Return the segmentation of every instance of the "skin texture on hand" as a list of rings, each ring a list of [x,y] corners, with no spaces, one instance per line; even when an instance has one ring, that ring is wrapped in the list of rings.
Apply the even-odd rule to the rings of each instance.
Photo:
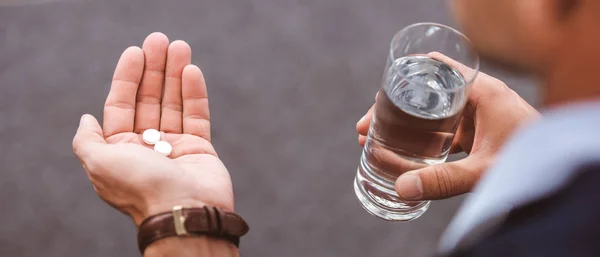
[[[409,200],[433,200],[447,198],[469,192],[477,182],[482,174],[493,162],[497,153],[515,129],[525,122],[538,117],[539,113],[516,93],[500,81],[486,74],[480,72],[473,83],[463,115],[450,150],[451,153],[465,152],[470,155],[466,158],[458,161],[439,164],[423,167],[418,167],[401,175],[396,182],[396,191],[403,198]],[[406,161],[389,150],[381,149],[377,151],[377,159],[387,168],[400,170],[406,170]],[[374,105],[357,124],[358,140],[360,145],[364,146],[372,118]],[[456,68],[464,75],[474,71],[439,53],[429,53],[431,57],[438,59]]]
[[[137,226],[147,217],[161,212],[168,211],[175,205],[182,205],[187,207],[216,206],[228,211],[233,211],[234,205],[232,185],[229,173],[218,157],[210,141],[210,120],[206,87],[203,75],[199,68],[191,64],[191,50],[187,43],[180,41],[170,42],[164,34],[155,33],[148,36],[142,47],[130,47],[124,51],[116,67],[111,87],[104,108],[104,123],[102,127],[92,115],[84,115],[73,141],[73,149],[86,171],[98,195],[114,208],[131,216]],[[172,154],[166,158],[141,141],[141,133],[150,127],[161,131],[162,140],[169,142],[173,148]]]

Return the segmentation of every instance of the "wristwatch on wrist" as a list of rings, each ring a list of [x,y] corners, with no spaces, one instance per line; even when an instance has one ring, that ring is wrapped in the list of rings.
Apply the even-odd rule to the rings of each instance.
[[[205,206],[202,208],[185,208],[181,206],[174,206],[172,211],[162,213],[146,218],[140,225],[138,231],[138,247],[142,254],[147,247],[154,242],[163,238],[175,236],[201,236],[203,235],[227,240],[239,247],[239,238],[247,233],[249,230],[247,223],[238,215],[234,213],[224,211],[215,207]]]

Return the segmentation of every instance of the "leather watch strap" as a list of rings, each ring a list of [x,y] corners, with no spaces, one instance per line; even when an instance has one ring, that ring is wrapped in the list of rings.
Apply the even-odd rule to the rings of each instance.
[[[173,236],[195,236],[204,235],[226,239],[239,247],[239,238],[247,233],[249,229],[248,225],[239,215],[229,212],[225,212],[218,208],[206,206],[202,208],[184,208],[180,206],[175,206],[172,211],[158,214],[150,217],[146,219],[140,224],[138,232],[138,247],[142,254],[147,246],[160,239]]]

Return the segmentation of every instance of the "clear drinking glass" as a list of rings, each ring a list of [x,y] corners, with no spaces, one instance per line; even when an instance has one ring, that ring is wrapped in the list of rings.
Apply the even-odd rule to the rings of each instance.
[[[432,23],[417,23],[404,28],[393,37],[381,88],[377,95],[373,117],[354,183],[355,192],[362,206],[372,215],[389,221],[407,221],[415,219],[422,215],[430,205],[430,201],[406,201],[401,199],[395,191],[395,180],[403,173],[430,165],[445,162],[461,117],[462,111],[466,103],[470,86],[478,73],[479,59],[472,49],[469,39],[456,30],[444,25]]]

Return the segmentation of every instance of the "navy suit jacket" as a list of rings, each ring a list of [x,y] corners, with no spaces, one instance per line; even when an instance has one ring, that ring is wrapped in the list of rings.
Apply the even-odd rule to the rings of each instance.
[[[457,251],[448,255],[448,257],[561,257],[593,257],[600,256],[600,163],[581,167],[580,174],[565,187],[552,195],[511,211],[505,221],[490,234],[471,247]]]

